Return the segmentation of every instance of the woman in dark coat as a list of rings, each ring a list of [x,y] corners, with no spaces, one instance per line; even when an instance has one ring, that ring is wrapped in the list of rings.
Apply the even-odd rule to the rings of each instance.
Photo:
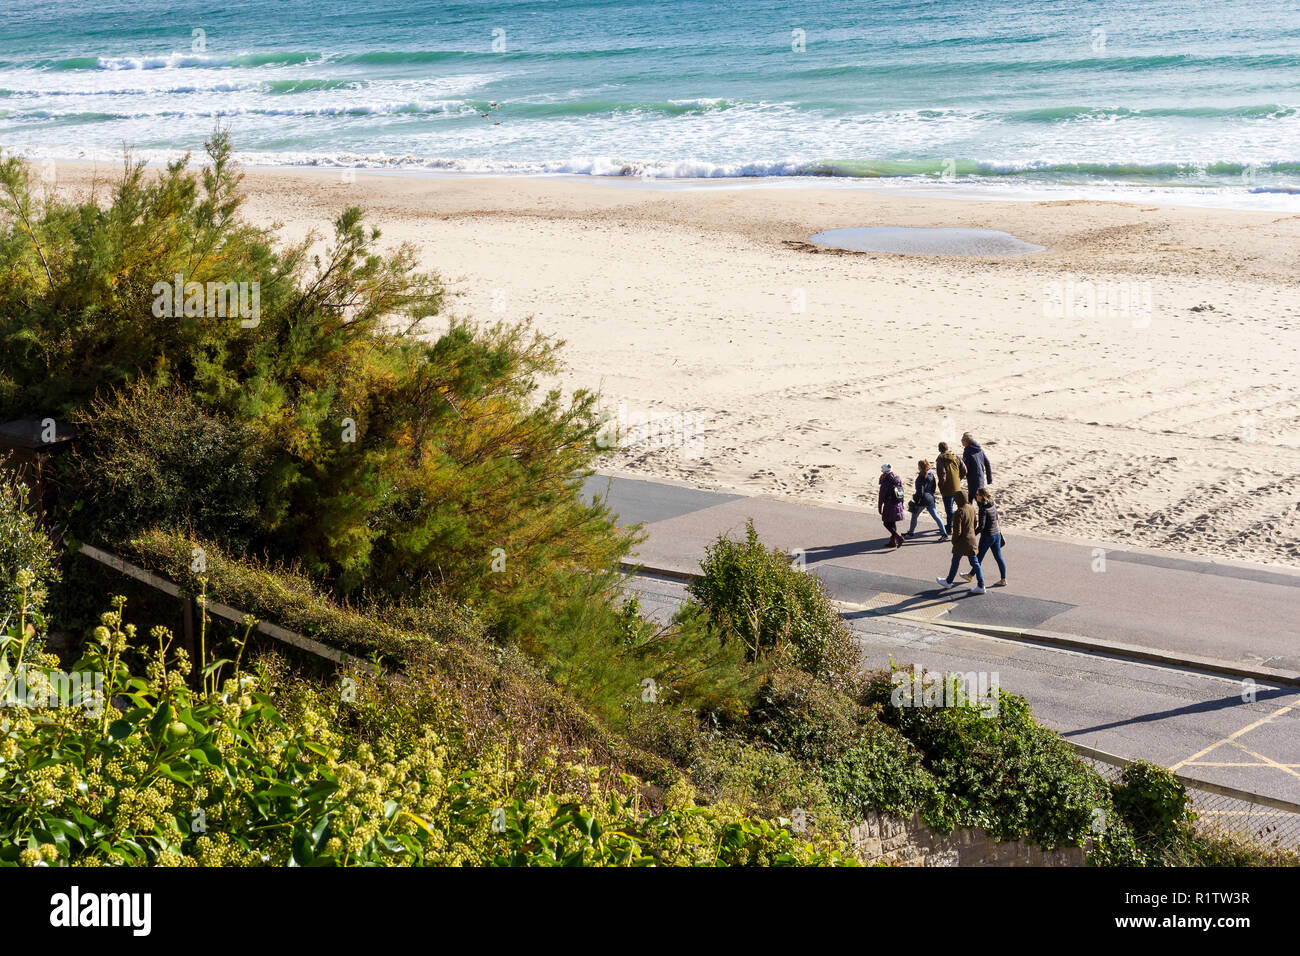
[[[945,587],[951,587],[957,574],[962,556],[968,557],[973,571],[977,579],[977,585],[971,589],[971,593],[984,594],[984,580],[977,552],[976,526],[978,520],[974,506],[969,504],[964,491],[959,490],[954,497],[955,508],[951,535],[952,545],[952,559],[947,577],[936,578],[937,582]]]
[[[910,539],[915,533],[921,512],[925,509],[937,524],[941,541],[947,538],[945,522],[940,519],[936,510],[937,478],[927,460],[919,460],[918,465],[918,473],[914,481],[914,492],[909,509],[912,515],[909,529],[905,536]]]
[[[979,489],[976,495],[978,506],[977,530],[979,535],[979,541],[977,558],[982,562],[987,552],[991,549],[1002,578],[991,586],[1006,587],[1006,567],[1002,552],[1002,536],[999,523],[999,512],[990,488],[986,486]],[[966,579],[970,580],[970,575],[966,575]]]
[[[897,524],[903,520],[904,512],[904,494],[902,480],[892,469],[889,464],[883,464],[879,483],[878,508],[883,524],[890,533],[889,546],[897,548],[904,543],[904,539],[897,529]]]

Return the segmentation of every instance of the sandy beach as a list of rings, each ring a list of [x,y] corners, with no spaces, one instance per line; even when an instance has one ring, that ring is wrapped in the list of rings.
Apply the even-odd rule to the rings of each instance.
[[[599,390],[603,405],[636,443],[605,456],[600,467],[609,472],[817,502],[874,506],[880,462],[888,461],[910,479],[918,457],[934,459],[937,442],[971,430],[989,452],[1006,529],[1261,563],[1300,567],[1300,215],[1094,201],[990,202],[843,188],[783,188],[734,183],[701,189],[651,189],[634,182],[533,178],[424,177],[359,173],[350,183],[337,171],[249,169],[249,212],[256,221],[278,221],[287,240],[320,230],[346,205],[361,204],[390,244],[409,240],[452,290],[451,312],[483,321],[525,319],[566,342],[562,388]],[[1015,258],[948,258],[823,251],[806,241],[819,230],[876,225],[999,229],[1047,249]],[[93,167],[60,164],[60,186],[85,186]],[[884,532],[869,520],[863,536]]]

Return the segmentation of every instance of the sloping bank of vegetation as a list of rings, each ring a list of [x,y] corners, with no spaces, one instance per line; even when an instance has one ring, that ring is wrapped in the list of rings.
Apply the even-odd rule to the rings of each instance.
[[[216,134],[201,172],[178,162],[155,176],[130,163],[110,192],[79,203],[36,197],[21,161],[0,162],[0,415],[75,424],[81,437],[60,465],[62,558],[27,513],[20,488],[5,485],[0,512],[8,532],[0,557],[7,689],[58,680],[46,637],[65,630],[81,639],[61,663],[75,674],[105,674],[101,707],[18,708],[0,745],[0,861],[27,864],[830,864],[850,862],[847,829],[868,810],[919,815],[938,830],[969,826],[1048,847],[1087,845],[1093,863],[1238,862],[1245,851],[1197,835],[1178,781],[1156,768],[1139,768],[1113,789],[1032,718],[1024,701],[1003,693],[995,716],[973,707],[895,708],[890,673],[860,673],[850,636],[818,584],[754,537],[714,545],[689,604],[666,626],[644,619],[613,570],[632,545],[603,508],[579,497],[601,427],[594,394],[537,393],[537,381],[555,371],[560,346],[521,326],[442,322],[443,289],[406,248],[385,252],[357,209],[344,210],[324,244],[275,245],[272,233],[241,218],[239,181],[225,134]],[[202,624],[197,661],[177,646],[177,606],[74,556],[81,541],[99,544],[175,581],[192,594],[246,610],[378,665],[331,672],[251,646],[249,625]],[[257,315],[216,314],[204,291],[257,282]],[[160,308],[158,288],[180,282],[183,294]]]

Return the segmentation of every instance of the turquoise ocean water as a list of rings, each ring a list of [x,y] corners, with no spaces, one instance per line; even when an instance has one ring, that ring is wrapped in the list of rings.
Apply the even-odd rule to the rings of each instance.
[[[1124,0],[958,3],[914,0],[705,3],[698,0],[500,0],[454,3],[342,0],[5,0],[0,12],[0,147],[43,158],[117,158],[125,143],[152,160],[199,148],[219,116],[230,126],[245,162],[427,169],[446,171],[669,177],[837,177],[881,183],[961,182],[974,188],[1172,190],[1252,201],[1292,202],[1300,193],[1300,3],[1295,0]]]

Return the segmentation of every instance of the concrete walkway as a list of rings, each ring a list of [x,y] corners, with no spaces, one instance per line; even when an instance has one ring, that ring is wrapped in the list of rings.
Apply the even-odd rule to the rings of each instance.
[[[1246,670],[1300,677],[1300,572],[1228,562],[1216,562],[1096,544],[1006,533],[1009,587],[971,596],[965,586],[942,592],[934,578],[947,573],[951,546],[938,542],[933,520],[923,513],[917,536],[897,551],[886,547],[887,534],[876,514],[866,511],[704,491],[667,483],[597,475],[587,481],[586,494],[603,497],[623,525],[643,523],[647,538],[634,557],[647,568],[680,573],[697,572],[706,548],[720,534],[742,537],[747,519],[752,519],[763,543],[802,557],[836,599],[862,608],[864,614],[893,614],[945,624],[1007,628],[1007,633],[1043,631],[1130,646],[1192,661],[1219,662]],[[988,584],[998,577],[991,554],[986,557]]]

